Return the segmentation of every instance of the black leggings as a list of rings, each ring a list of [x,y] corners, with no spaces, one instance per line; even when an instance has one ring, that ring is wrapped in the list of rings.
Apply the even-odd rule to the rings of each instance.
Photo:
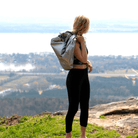
[[[87,68],[85,69],[71,69],[68,74],[66,81],[67,90],[68,94],[69,105],[68,110],[65,121],[66,123],[66,133],[68,133],[72,131],[72,125],[73,119],[75,115],[78,110],[78,106],[80,102],[80,107],[81,111],[80,116],[80,125],[85,127],[87,126],[88,114],[89,104],[90,90],[90,86],[88,76],[88,72]]]

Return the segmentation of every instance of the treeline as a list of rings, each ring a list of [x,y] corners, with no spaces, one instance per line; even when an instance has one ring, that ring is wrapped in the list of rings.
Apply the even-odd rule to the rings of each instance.
[[[96,77],[94,78],[90,78],[91,94],[94,98],[111,99],[118,99],[122,100],[120,99],[131,97],[129,96],[134,96],[134,97],[138,96],[138,78],[135,78],[135,86],[132,82],[133,79],[131,77],[128,79],[124,77]]]
[[[103,73],[107,71],[123,70],[126,70],[126,74],[128,70],[129,69],[134,68],[132,69],[138,70],[138,55],[136,56],[134,56],[124,57],[120,55],[118,56],[89,56],[89,60],[92,62],[93,66],[93,73],[97,73],[101,72]]]
[[[0,54],[1,59],[0,60],[3,63],[13,63],[17,65],[21,65],[29,63],[36,67],[34,68],[36,69],[30,70],[30,72],[39,73],[60,73],[62,68],[55,54],[53,53],[43,53],[37,54],[33,53],[27,54],[22,54],[16,53],[18,54],[13,54],[9,55],[5,54]],[[127,70],[132,68],[136,70],[138,70],[138,55],[136,56],[123,57],[120,55],[118,56],[89,56],[88,59],[92,62],[93,68],[93,72],[91,73],[97,73],[109,71],[120,70],[126,69],[126,73],[127,71]],[[26,72],[26,70],[22,70],[22,71]]]
[[[35,89],[32,89],[27,92],[25,91],[21,92],[17,91],[15,92],[11,92],[8,94],[4,96],[0,95],[0,99],[11,98],[11,99],[18,98],[51,98],[55,97],[56,98],[60,98],[62,99],[67,98],[67,93],[66,89],[56,89],[44,91],[43,90],[42,94],[38,94],[40,93]]]
[[[112,99],[121,100],[128,97],[133,96],[135,97],[138,96],[138,78],[135,78],[135,80],[131,78],[128,79],[124,77],[91,77],[91,76],[89,77],[90,83],[90,98],[103,99]],[[14,92],[12,92],[7,95],[4,96],[0,95],[0,99],[7,98],[35,98],[33,97],[40,98],[51,98],[56,97],[54,98],[59,98],[63,99],[68,98],[67,94],[66,83],[65,84],[66,80],[65,78],[57,78],[54,76],[52,80],[52,77],[47,78],[48,82],[52,84],[60,85],[62,88],[63,89],[59,89],[45,90],[40,94],[35,86],[31,87],[33,89],[28,89],[28,92],[26,92],[22,87],[23,92],[18,92],[20,91]],[[132,80],[135,81],[135,86],[132,81]],[[45,83],[44,85],[46,85]]]
[[[91,76],[89,77],[90,83],[90,97],[92,98],[101,99],[115,99],[120,100],[124,98],[128,98],[130,96],[138,96],[138,78],[134,78],[136,79],[134,80],[131,78],[128,79],[124,77],[91,77]],[[54,76],[52,77],[47,78],[48,82],[52,84],[60,85],[63,89],[59,89],[45,90],[40,94],[35,86],[31,87],[33,89],[28,89],[27,93],[22,87],[23,92],[18,92],[20,91],[14,92],[12,92],[7,95],[4,96],[0,95],[0,99],[7,98],[35,98],[33,97],[40,98],[54,98],[52,97],[58,98],[65,99],[63,98],[68,98],[67,94],[67,90],[65,84],[66,80],[65,78],[61,78],[59,79]],[[132,80],[135,81],[135,86],[132,82]],[[46,85],[45,83],[44,85]]]
[[[55,112],[61,110],[67,110],[68,108],[68,99],[50,98],[17,98],[13,99],[8,98],[4,99],[0,99],[0,115],[1,117],[6,116],[4,117],[9,117],[15,114],[21,115],[24,116],[26,115],[31,116],[38,114],[45,111]],[[104,104],[116,101],[117,100],[113,100],[97,99],[91,99],[89,103],[91,108],[93,106],[94,106],[98,104]]]
[[[35,66],[35,69],[31,70],[30,71],[30,72],[39,73],[57,73],[61,72],[61,67],[57,58],[54,54],[55,53],[48,53],[50,54],[46,53],[38,54],[33,53],[27,54],[18,54],[20,53],[14,54],[15,53],[11,54],[0,54],[1,59],[0,60],[3,63],[7,64],[12,63],[18,66],[23,65],[30,63],[33,66]],[[28,72],[24,69],[22,70],[20,71],[22,72]]]
[[[33,89],[28,92],[23,91],[23,92],[16,91],[18,92],[11,92],[10,94],[3,96],[5,97],[0,96],[0,115],[1,117],[6,116],[10,116],[14,114],[23,115],[33,115],[38,114],[46,110],[51,112],[55,112],[59,110],[67,110],[68,108],[68,101],[67,90],[65,89],[56,89],[44,91],[43,91],[40,95],[36,89]],[[116,101],[120,101],[126,99],[130,97],[138,97],[138,80],[136,77],[135,81],[135,85],[134,86],[132,82],[132,78],[128,79],[124,77],[97,77],[93,77],[89,76],[90,84],[90,107],[94,106],[98,104],[103,104]],[[63,78],[59,79],[54,76],[53,78],[49,77],[50,78],[46,77],[48,81],[54,81],[54,84],[61,84],[65,85],[65,79]]]

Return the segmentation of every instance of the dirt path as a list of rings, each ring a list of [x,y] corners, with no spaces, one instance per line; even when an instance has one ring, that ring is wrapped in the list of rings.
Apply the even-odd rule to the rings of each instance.
[[[105,129],[110,130],[114,130],[118,132],[116,133],[119,133],[121,137],[121,138],[125,138],[126,136],[131,135],[138,134],[138,128],[136,129],[132,129],[132,130],[128,128],[126,128],[122,126],[123,127],[119,126],[117,128],[116,122],[120,120],[120,119],[124,119],[130,117],[130,116],[134,117],[138,117],[138,114],[133,114],[127,113],[129,114],[122,114],[120,115],[116,114],[104,116],[107,118],[105,119],[94,119],[90,118],[88,119],[88,123],[93,124],[95,124],[97,126],[103,126]]]

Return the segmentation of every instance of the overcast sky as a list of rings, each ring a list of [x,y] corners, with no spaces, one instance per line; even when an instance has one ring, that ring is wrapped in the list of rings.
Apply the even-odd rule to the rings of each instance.
[[[138,0],[67,0],[69,1],[63,0],[0,0],[0,19],[9,17],[13,18],[14,17],[31,17],[36,18],[40,17],[49,19],[48,18],[48,17],[53,18],[60,18],[61,20],[66,19],[74,19],[74,17],[80,15],[84,15],[90,18],[90,20],[95,20],[95,19],[99,20],[108,19],[119,19],[138,20],[138,14],[137,16],[138,10]]]

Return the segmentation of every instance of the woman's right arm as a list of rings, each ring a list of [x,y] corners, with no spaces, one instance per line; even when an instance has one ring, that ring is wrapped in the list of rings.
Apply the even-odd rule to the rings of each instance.
[[[87,63],[87,53],[84,41],[84,37],[82,36],[78,36],[77,39],[80,43],[80,44],[77,42],[76,43],[74,51],[74,54],[77,59],[83,63]],[[80,49],[80,45],[81,43],[81,51]]]

